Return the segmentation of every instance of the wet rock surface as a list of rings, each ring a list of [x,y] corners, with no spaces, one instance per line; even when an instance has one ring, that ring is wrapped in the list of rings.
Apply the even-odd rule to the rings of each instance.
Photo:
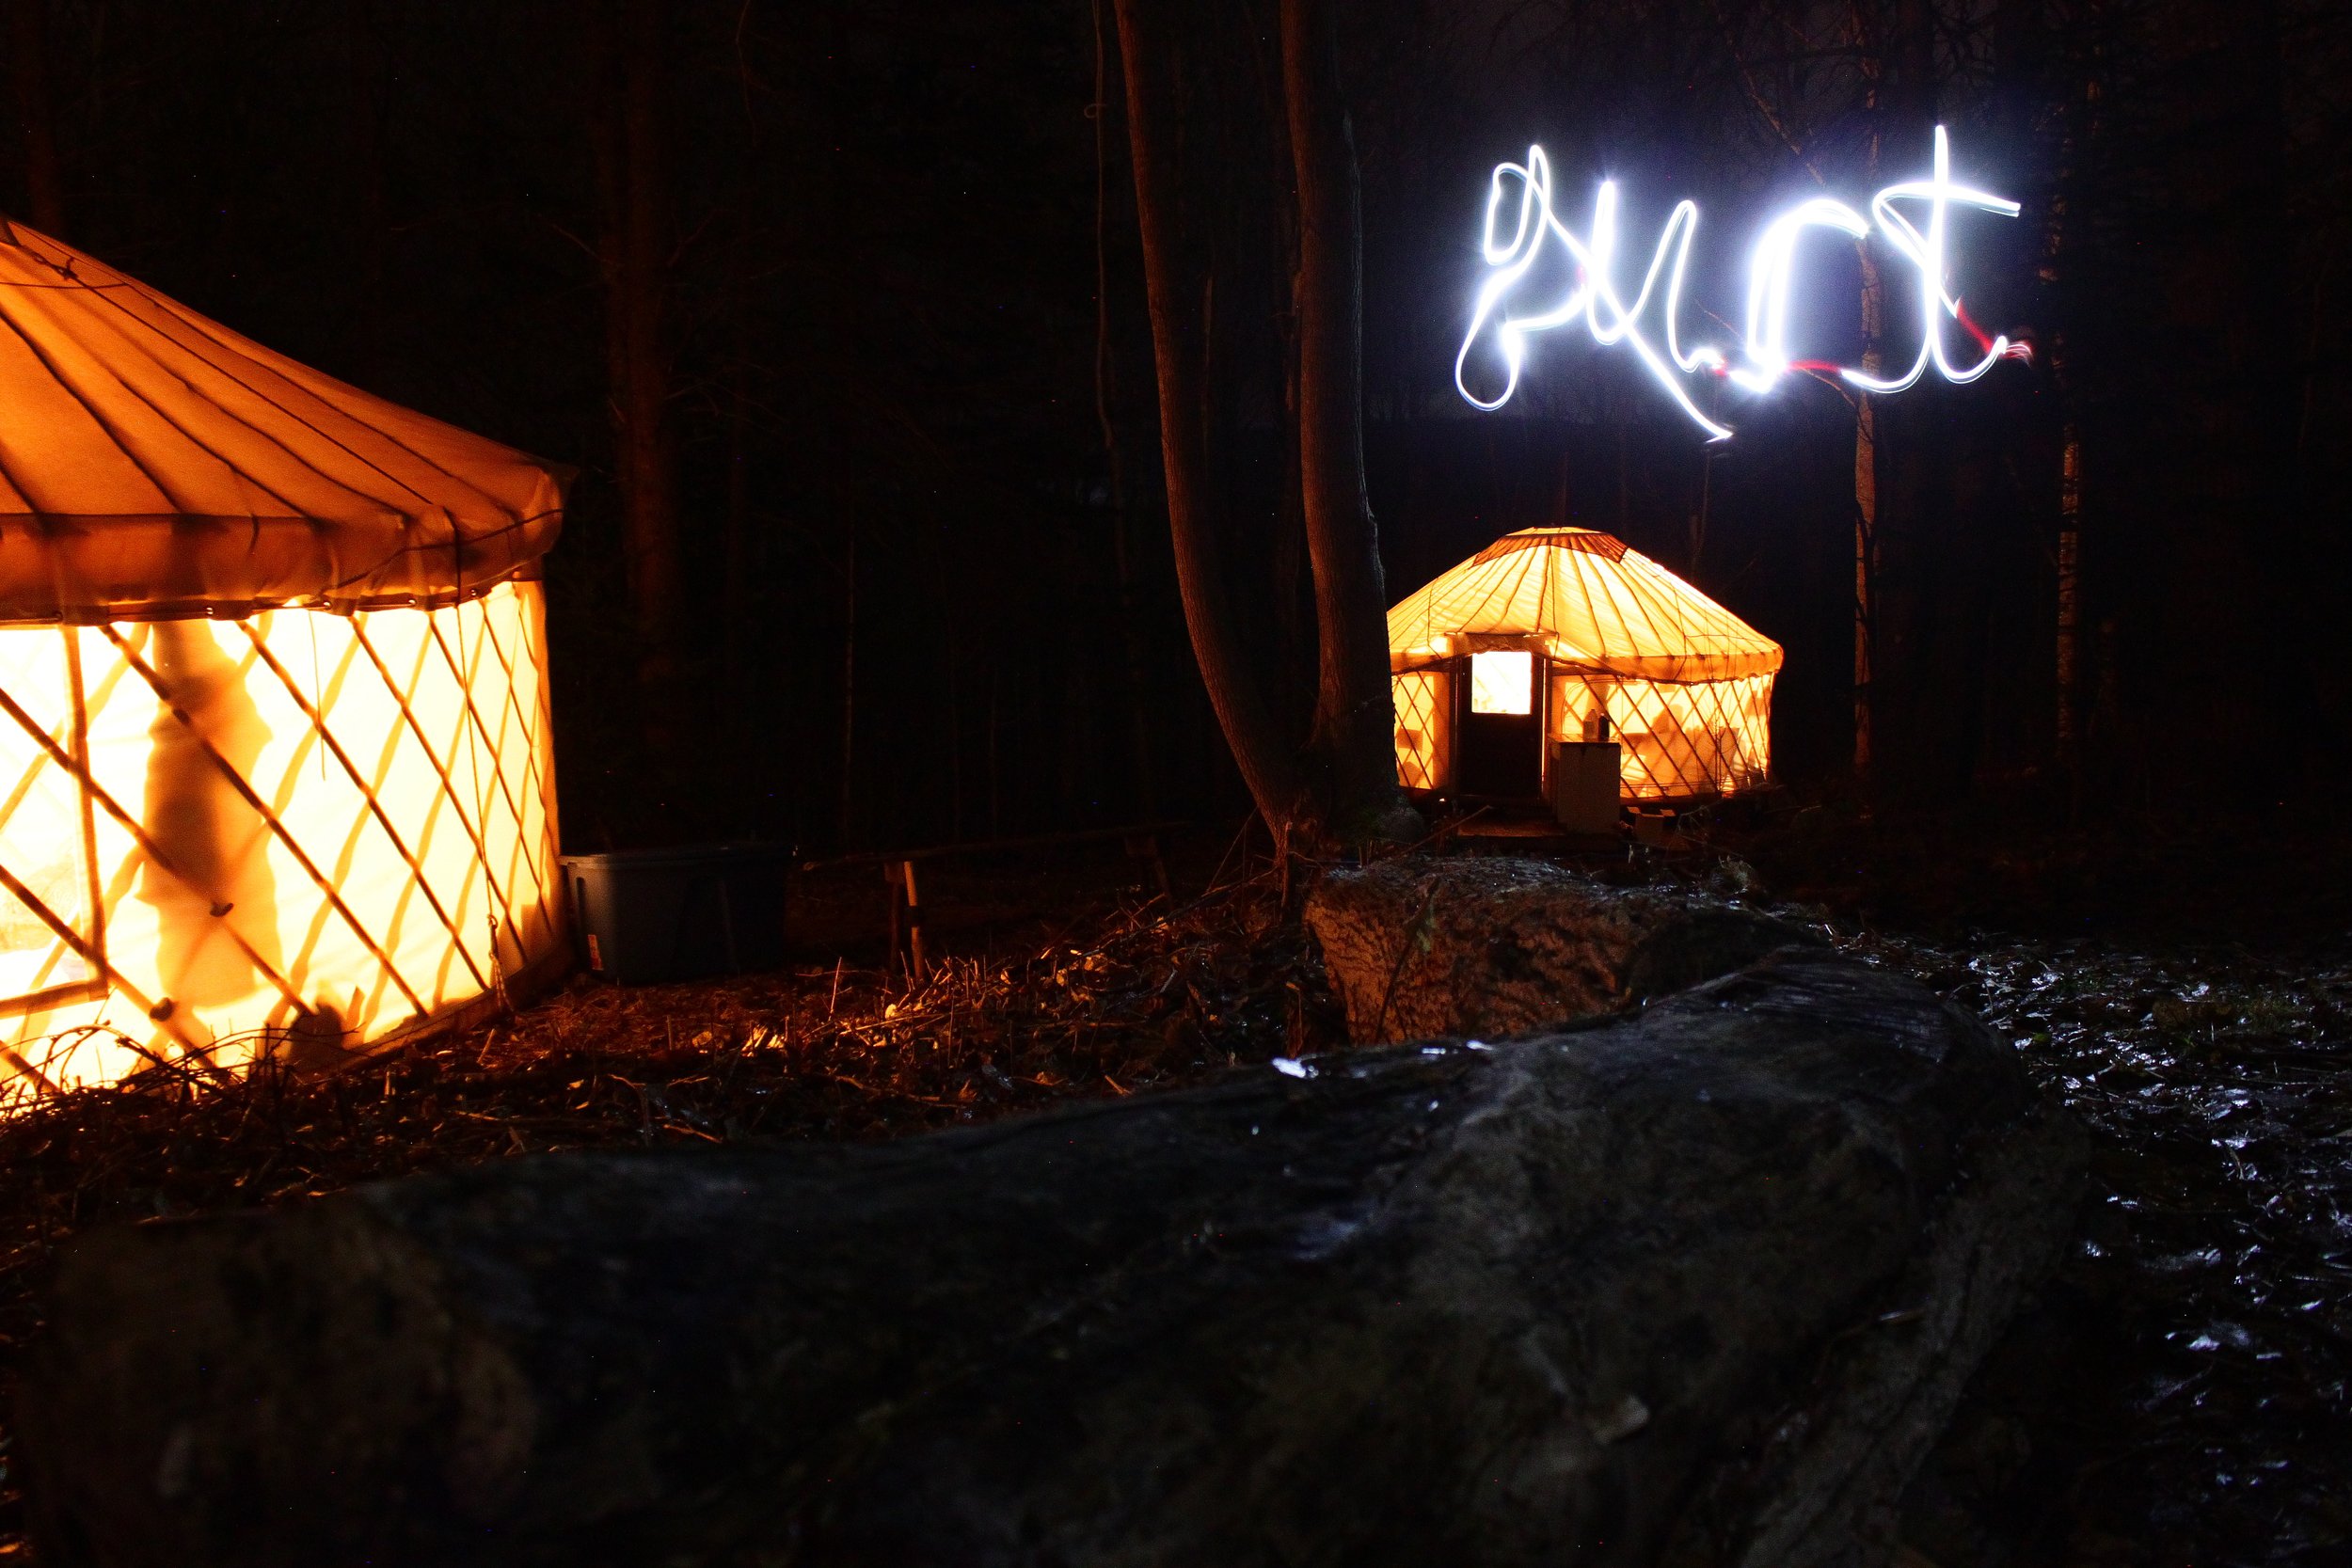
[[[1344,1054],[1184,1091],[880,1147],[544,1157],[407,1180],[266,1212],[90,1234],[67,1255],[28,1383],[23,1426],[46,1563],[575,1562],[1146,1563],[1885,1562],[1896,1546],[1899,1500],[1975,1369],[2073,1229],[2080,1134],[1976,1019],[1899,976],[1820,956],[1785,955],[1629,1017],[1478,1051],[1442,1046]]]
[[[1851,949],[1908,971],[1983,1016],[2014,1042],[2022,1065],[2065,1101],[2091,1134],[2091,1199],[2062,1268],[1989,1362],[1907,1503],[1905,1535],[1917,1556],[1943,1568],[2333,1563],[2352,1558],[2352,964],[2340,950],[2259,956],[2233,943],[2149,945],[1982,935],[1942,941],[1870,934]]]
[[[1814,930],[1719,898],[1673,885],[1618,888],[1548,862],[1502,857],[1448,858],[1407,856],[1329,872],[1310,895],[1305,912],[1355,1041],[1365,1044],[1437,1037],[1502,1037],[1609,1011],[1723,975],[1787,944],[1819,944]]]

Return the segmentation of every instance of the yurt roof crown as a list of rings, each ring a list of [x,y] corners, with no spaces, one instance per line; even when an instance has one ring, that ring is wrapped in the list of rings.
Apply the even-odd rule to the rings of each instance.
[[[1523,648],[1601,673],[1668,682],[1712,681],[1776,672],[1782,663],[1781,647],[1676,575],[1606,532],[1583,528],[1538,528],[1505,535],[1398,603],[1387,617],[1392,668],[1400,672],[1481,649]]]

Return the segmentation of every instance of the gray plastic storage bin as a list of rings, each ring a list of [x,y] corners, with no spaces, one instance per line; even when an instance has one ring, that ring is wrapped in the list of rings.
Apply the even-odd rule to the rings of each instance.
[[[637,985],[775,969],[783,962],[786,888],[792,852],[783,845],[723,844],[561,857],[585,967],[621,984]]]

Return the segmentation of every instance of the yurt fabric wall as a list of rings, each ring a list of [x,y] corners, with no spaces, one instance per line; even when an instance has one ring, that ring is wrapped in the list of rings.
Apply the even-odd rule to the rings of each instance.
[[[1396,741],[1400,780],[1408,790],[1440,791],[1450,786],[1453,673],[1441,668],[1403,672],[1392,675],[1392,690],[1397,727]]]
[[[56,241],[0,223],[0,1098],[110,1080],[156,1061],[226,1071],[266,1053],[324,1060],[453,1015],[564,961],[542,603],[535,564],[560,530],[563,469],[354,389],[249,341]]]
[[[516,581],[458,606],[340,614],[291,609],[230,622],[196,620],[0,630],[0,1003],[15,1010],[6,1060],[35,1087],[106,1082],[158,1057],[236,1067],[264,1049],[342,1050],[483,995],[561,947],[539,585]]]
[[[1446,789],[1453,672],[1484,652],[1524,651],[1549,660],[1549,736],[1566,740],[1607,735],[1621,744],[1621,795],[1629,800],[1668,800],[1727,795],[1761,786],[1769,778],[1771,690],[1783,658],[1779,645],[1664,568],[1605,532],[1581,529],[1535,529],[1505,536],[1401,601],[1388,615],[1400,780],[1408,789]]]

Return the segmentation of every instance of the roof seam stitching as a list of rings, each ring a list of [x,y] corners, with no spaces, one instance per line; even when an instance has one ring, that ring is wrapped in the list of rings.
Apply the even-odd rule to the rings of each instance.
[[[132,320],[140,323],[218,371],[225,378],[264,404],[275,409],[382,477],[389,483],[409,493],[427,505],[435,505],[430,497],[317,424],[311,420],[252,383],[230,367],[212,358],[200,349],[154,323],[148,322],[127,309],[119,300],[105,296],[104,303]],[[287,372],[276,369],[263,360],[203,328],[210,324],[207,319],[178,306],[177,302],[144,287],[135,280],[125,278],[133,290],[183,325],[195,329],[199,337],[221,352],[232,355],[248,365],[269,372],[296,386],[301,385]],[[438,474],[466,488],[499,512],[510,517],[514,515],[513,511],[488,493],[455,472],[444,467],[381,426],[360,420],[356,416],[348,416],[355,424],[359,424],[382,436],[387,442]],[[215,403],[226,415],[272,442],[291,456],[294,455],[284,443],[224,405]],[[304,391],[321,404],[332,406],[330,401],[305,388]],[[289,359],[287,363],[296,369],[310,369]],[[303,466],[318,473],[316,466],[303,461]],[[419,414],[421,418],[431,419],[430,415]]]

